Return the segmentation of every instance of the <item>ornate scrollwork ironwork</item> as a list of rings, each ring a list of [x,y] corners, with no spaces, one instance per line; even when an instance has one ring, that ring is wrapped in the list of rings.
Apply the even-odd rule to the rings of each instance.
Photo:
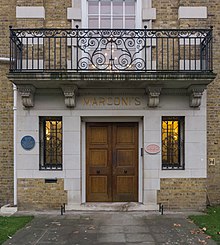
[[[78,27],[74,29],[11,29],[11,62],[11,70],[53,70],[98,71],[162,71],[185,71],[212,70],[211,44],[212,38],[212,29],[195,29],[191,30],[183,29],[178,30],[176,29],[147,29],[147,26],[143,29],[79,29]],[[199,59],[201,66],[197,65]],[[188,52],[183,51],[188,50]]]
[[[83,55],[79,58],[78,63],[78,70],[85,69],[111,70],[143,70],[145,66],[146,59],[142,57],[141,51],[145,49],[145,37],[143,29],[140,32],[135,30],[89,30],[84,32],[79,31],[78,40],[78,46],[81,51]]]

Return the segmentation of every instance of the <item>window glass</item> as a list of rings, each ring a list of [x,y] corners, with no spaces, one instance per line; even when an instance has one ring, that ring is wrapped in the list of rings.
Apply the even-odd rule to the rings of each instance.
[[[101,23],[100,27],[103,28],[111,28],[111,18],[110,17],[102,16],[101,17]]]
[[[111,15],[111,1],[100,1],[101,11],[101,15]]]
[[[115,2],[117,1],[113,2],[113,15],[118,15],[123,16],[123,1]]]
[[[184,167],[184,143],[184,117],[162,117],[162,168],[165,169],[183,169]]]
[[[45,170],[62,169],[62,118],[60,117],[40,117],[40,169]]]
[[[89,6],[88,11],[89,14],[96,14],[97,15],[98,14],[99,6],[99,2],[97,1],[89,1],[89,5],[87,6]]]
[[[125,20],[125,28],[128,29],[135,29],[135,18],[133,17],[126,17]]]
[[[128,15],[134,15],[135,13],[135,6],[133,1],[125,1],[125,14]]]
[[[122,17],[117,17],[119,18],[114,18],[113,21],[113,26],[116,28],[123,28],[123,21]]]
[[[98,1],[88,0],[88,27],[93,29],[100,28],[110,28],[112,29],[117,28],[121,29],[122,28],[135,28],[135,0],[102,0]],[[97,21],[94,21],[94,17],[95,19]]]
[[[92,28],[93,28],[99,24],[99,21],[98,16],[96,17],[90,17],[89,23],[89,27]]]

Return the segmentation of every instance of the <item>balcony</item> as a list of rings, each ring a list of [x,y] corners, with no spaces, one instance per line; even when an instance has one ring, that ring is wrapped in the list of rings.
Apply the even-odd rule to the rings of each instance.
[[[36,88],[47,87],[58,87],[64,83],[69,84],[73,83],[82,88],[99,87],[118,87],[143,88],[150,84],[159,84],[165,88],[183,88],[187,89],[190,85],[207,85],[214,79],[213,68],[212,41],[212,29],[196,29],[192,30],[180,29],[145,29],[122,30],[116,29],[18,29],[10,28],[10,69],[8,77],[16,84],[33,84]]]

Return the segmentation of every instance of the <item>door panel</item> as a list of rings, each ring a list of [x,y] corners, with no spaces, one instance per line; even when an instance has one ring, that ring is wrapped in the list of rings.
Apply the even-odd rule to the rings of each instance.
[[[137,176],[138,164],[137,145],[138,141],[137,142],[138,123],[115,123],[113,126],[113,160],[114,158],[113,165],[113,200],[121,202],[132,201],[138,201],[137,190],[137,186],[138,180]]]
[[[91,149],[90,152],[90,166],[95,167],[107,167],[108,163],[108,150],[106,149]]]
[[[86,168],[87,178],[87,184],[86,199],[89,203],[91,201],[98,202],[106,202],[111,201],[115,202],[130,201],[138,201],[137,192],[138,194],[138,154],[137,156],[138,148],[138,123],[87,123],[86,130],[87,130],[86,137],[87,146],[86,148],[87,152],[86,156],[87,170]]]
[[[116,157],[118,166],[132,166],[133,163],[135,159],[134,152],[133,150],[122,149],[118,149],[116,154],[118,155]]]
[[[104,202],[112,200],[111,179],[112,178],[111,173],[111,163],[112,159],[111,154],[111,144],[110,140],[111,128],[109,124],[103,123],[96,124],[92,123],[87,123],[87,135],[86,139],[87,145],[86,149],[87,167],[86,171],[87,173],[87,184],[86,199],[89,203],[89,201],[97,201]]]

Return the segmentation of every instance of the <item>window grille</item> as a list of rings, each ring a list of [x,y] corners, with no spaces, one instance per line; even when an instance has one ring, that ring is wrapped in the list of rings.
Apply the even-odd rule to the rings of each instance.
[[[60,117],[40,117],[40,169],[43,170],[62,170],[62,118]]]
[[[162,117],[162,169],[184,169],[184,117]]]

